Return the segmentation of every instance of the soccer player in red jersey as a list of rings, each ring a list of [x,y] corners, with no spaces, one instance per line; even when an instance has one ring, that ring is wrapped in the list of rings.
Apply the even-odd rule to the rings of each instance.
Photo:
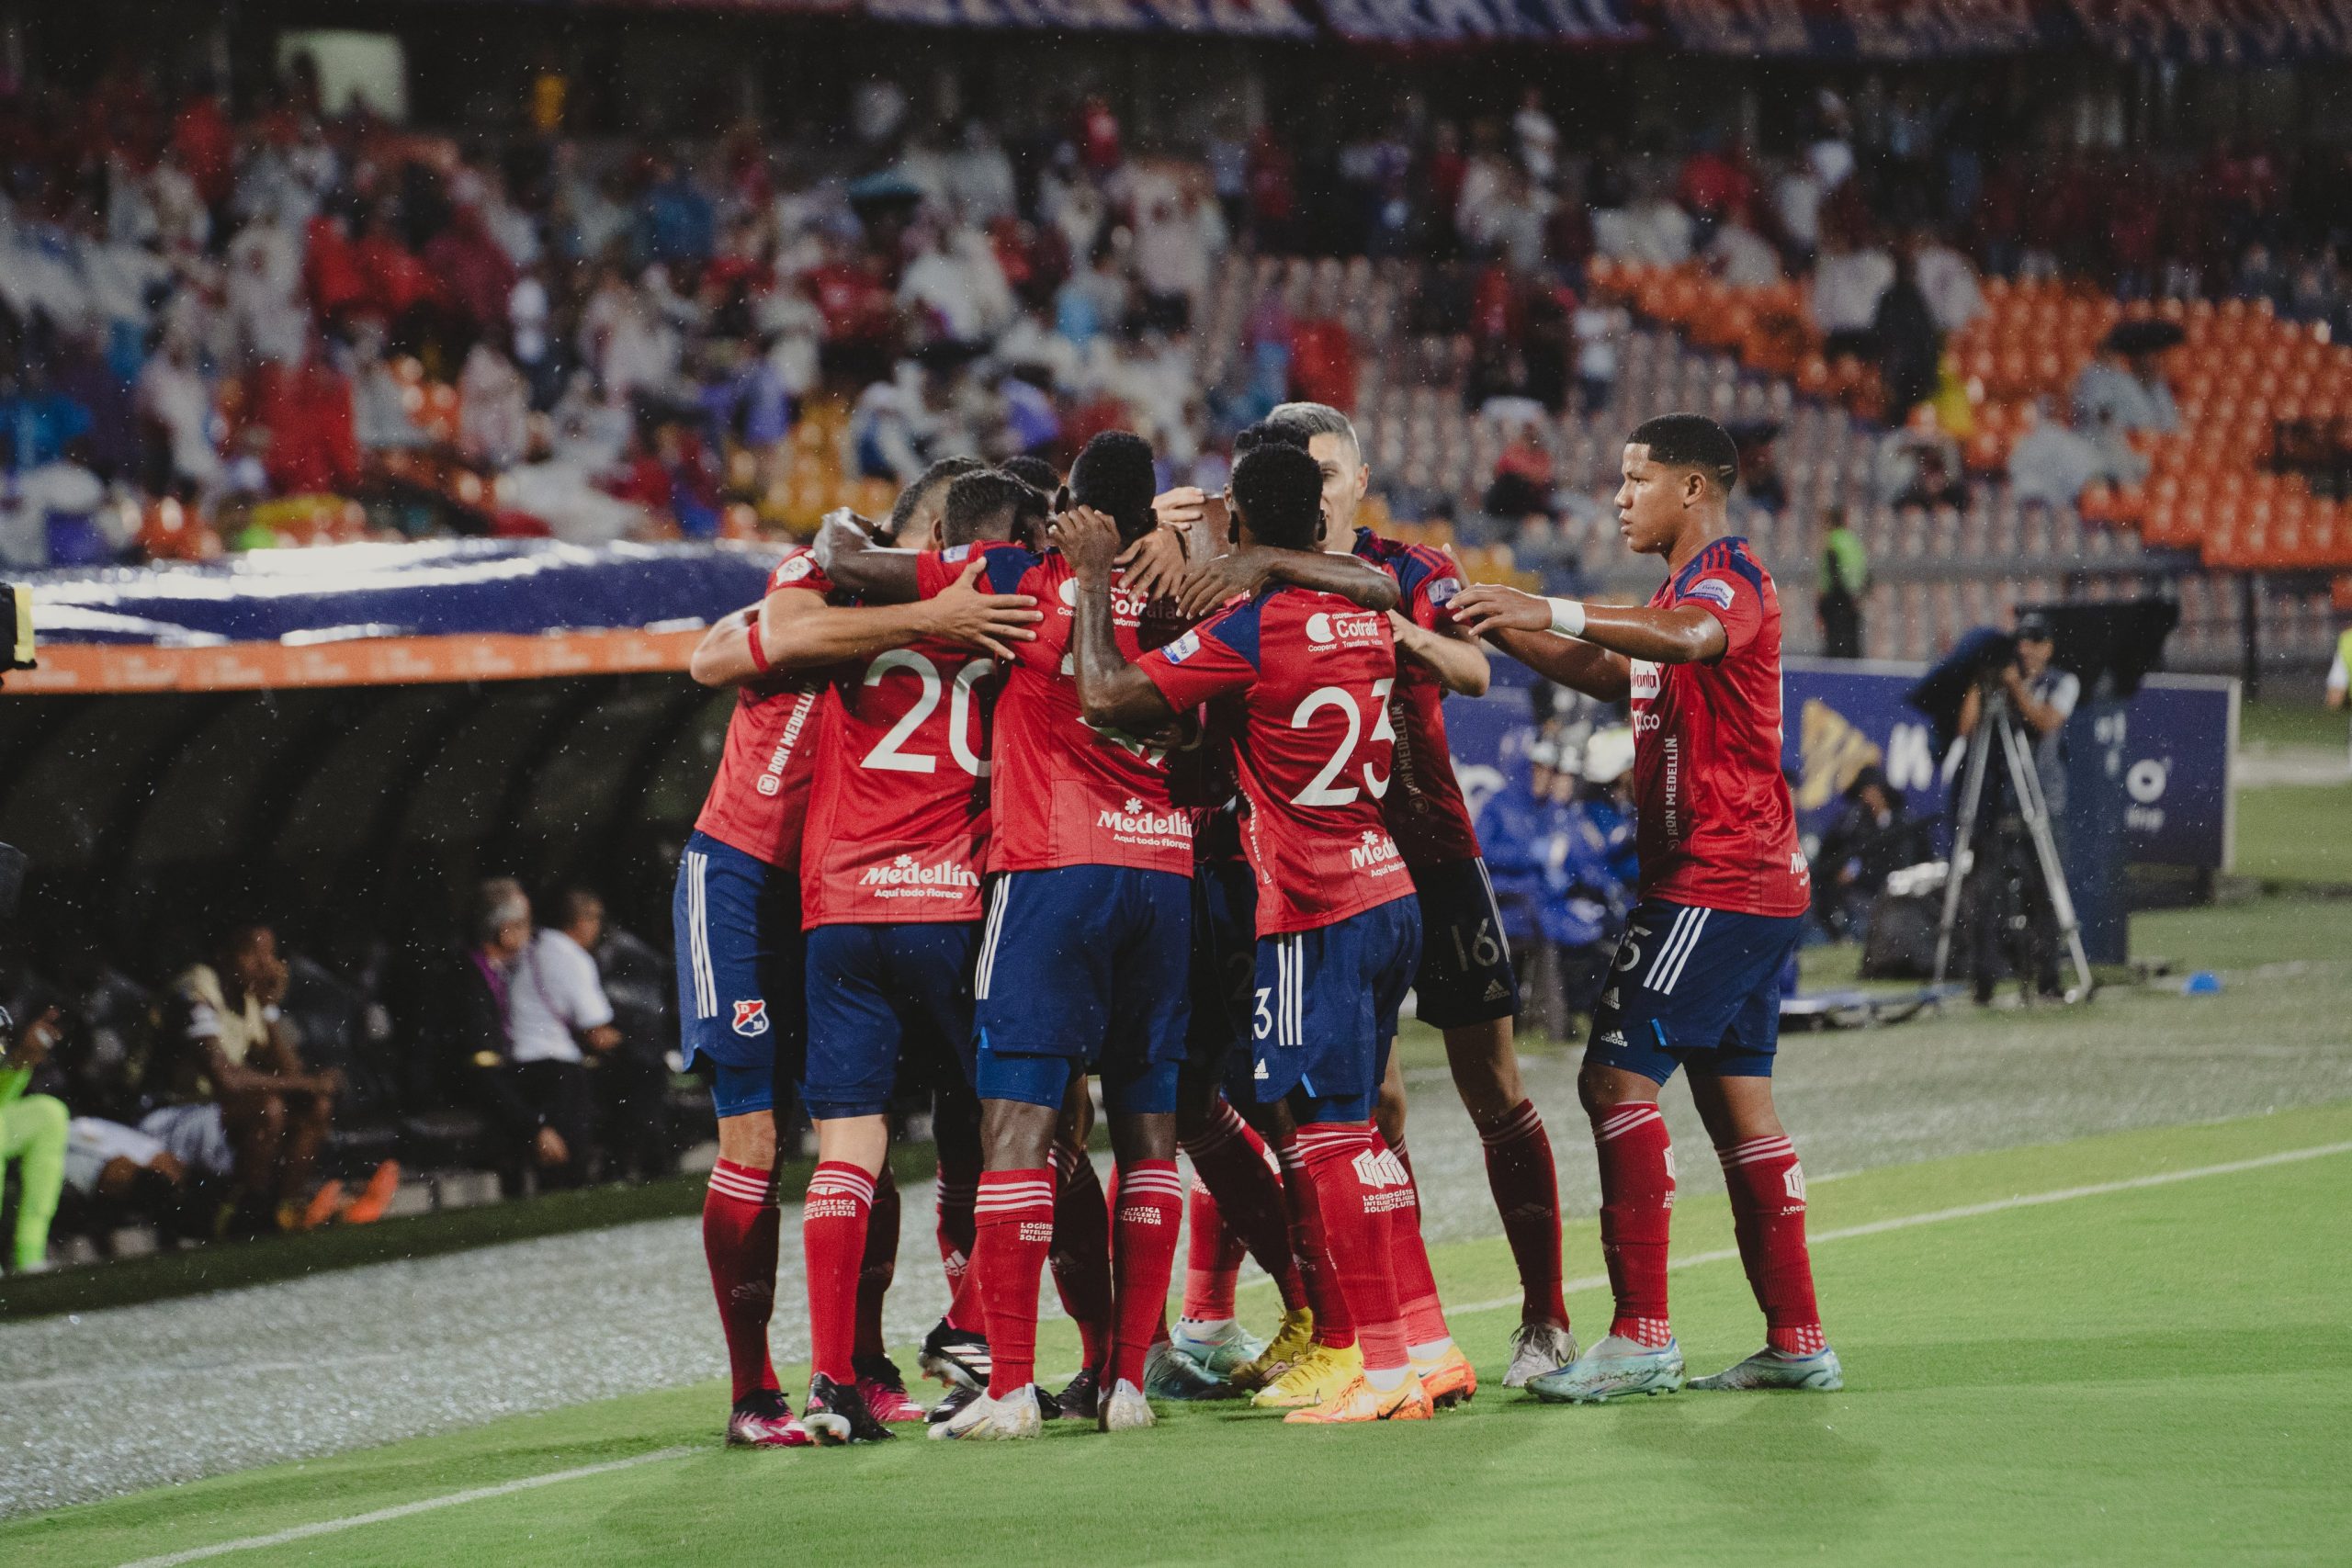
[[[803,1211],[813,1371],[802,1424],[823,1443],[866,1441],[893,1436],[871,1404],[906,1397],[878,1345],[858,1345],[857,1294],[876,1182],[888,1159],[888,1105],[902,1065],[917,1067],[939,1093],[941,1131],[959,1122],[976,1145],[978,1107],[970,1091],[971,979],[981,916],[980,879],[989,829],[989,719],[1000,679],[998,660],[962,643],[929,637],[841,669],[827,697],[802,853],[808,1044],[799,1093],[818,1132],[819,1161]],[[1020,479],[986,470],[953,480],[939,525],[923,543],[934,549],[1006,540],[1044,524],[1045,500]]]
[[[1065,557],[1010,545],[977,546],[989,588],[1035,597],[1049,612],[1035,641],[1021,644],[996,709],[990,871],[995,873],[975,985],[978,1021],[975,1081],[983,1104],[983,1154],[975,1254],[989,1323],[989,1393],[932,1430],[944,1438],[1034,1437],[1040,1422],[1034,1361],[1038,1282],[1053,1234],[1054,1182],[1046,1159],[1055,1124],[1074,1075],[1092,1066],[1102,1085],[1120,1174],[1114,1228],[1114,1333],[1097,1424],[1112,1431],[1150,1425],[1141,1370],[1164,1307],[1182,1202],[1173,1137],[1174,1085],[1186,1027],[1192,852],[1191,819],[1170,801],[1164,739],[1086,721],[1068,667],[1071,624],[1086,600]],[[1155,481],[1149,446],[1129,433],[1110,432],[1091,440],[1069,476],[1075,502],[1103,513],[1130,545],[1152,530]],[[958,579],[966,550],[910,554],[878,549],[851,525],[830,522],[817,543],[834,579],[878,601],[933,595]],[[1102,591],[1124,644],[1139,654],[1150,605],[1113,570]]]
[[[1726,1174],[1741,1258],[1767,1321],[1767,1348],[1694,1389],[1839,1388],[1843,1374],[1820,1326],[1804,1235],[1804,1179],[1770,1091],[1779,1021],[1779,983],[1810,900],[1808,873],[1781,765],[1781,610],[1774,585],[1741,538],[1724,536],[1727,499],[1738,475],[1736,447],[1723,427],[1698,414],[1668,414],[1644,423],[1628,437],[1616,502],[1628,547],[1664,558],[1669,577],[1643,609],[1542,599],[1494,585],[1468,588],[1453,602],[1456,618],[1550,679],[1632,708],[1641,897],[1597,1008],[1578,1089],[1595,1130],[1602,1182],[1601,1237],[1616,1304],[1610,1334],[1570,1364],[1529,1382],[1540,1398],[1584,1403],[1682,1387],[1684,1360],[1668,1326],[1666,1269],[1675,1171],[1657,1093],[1678,1066],[1688,1066],[1693,1100]]]
[[[1450,603],[1463,586],[1458,565],[1442,550],[1391,541],[1354,524],[1370,479],[1351,421],[1325,403],[1280,404],[1268,417],[1267,427],[1295,433],[1316,460],[1323,479],[1324,548],[1348,551],[1396,575],[1404,599],[1393,623],[1400,654],[1395,693],[1399,761],[1396,784],[1382,805],[1412,874],[1421,906],[1425,939],[1415,989],[1417,1017],[1442,1031],[1458,1094],[1481,1135],[1489,1183],[1521,1280],[1523,1315],[1511,1337],[1505,1387],[1515,1387],[1576,1356],[1563,1292],[1557,1185],[1549,1137],[1521,1078],[1513,1037],[1518,986],[1475,827],[1454,773],[1441,703],[1445,694],[1483,695],[1490,679],[1485,649],[1454,626]],[[1475,1371],[1449,1338],[1415,1225],[1399,1225],[1400,1272],[1411,1276],[1416,1359],[1434,1397],[1446,1404],[1476,1393]],[[1402,1080],[1393,1064],[1377,1118],[1388,1144],[1404,1159]],[[1255,586],[1227,570],[1206,576],[1219,590]]]
[[[794,550],[773,570],[761,604],[723,618],[695,651],[691,673],[703,684],[738,689],[718,772],[682,860],[673,904],[682,1042],[686,1059],[709,1058],[720,1150],[705,1200],[704,1241],[731,1367],[734,1402],[727,1440],[743,1446],[802,1446],[811,1440],[782,1396],[767,1349],[779,1241],[775,1188],[776,1084],[790,1084],[800,1069],[804,1019],[799,861],[824,670],[843,660],[865,658],[929,635],[999,651],[1031,634],[1029,604],[979,592],[970,572],[956,590],[922,605],[858,610],[827,604],[831,586],[808,550]],[[953,472],[924,476],[900,502],[911,514],[933,501]]]
[[[1325,1404],[1292,1411],[1286,1421],[1317,1424],[1430,1417],[1431,1404],[1409,1360],[1387,1235],[1409,1185],[1399,1161],[1377,1146],[1370,1118],[1400,1007],[1419,955],[1419,915],[1409,875],[1381,813],[1396,766],[1390,708],[1396,655],[1387,618],[1332,595],[1278,586],[1250,596],[1167,646],[1135,659],[1114,639],[1104,584],[1116,539],[1103,520],[1081,511],[1060,519],[1057,533],[1078,575],[1077,686],[1091,722],[1154,729],[1206,703],[1227,698],[1242,714],[1236,760],[1249,807],[1244,842],[1258,882],[1258,964],[1251,1074],[1259,1099],[1289,1102],[1349,1313],[1362,1346],[1362,1371]],[[1237,461],[1229,497],[1237,544],[1310,549],[1320,527],[1320,479],[1312,459],[1294,446],[1261,445]]]

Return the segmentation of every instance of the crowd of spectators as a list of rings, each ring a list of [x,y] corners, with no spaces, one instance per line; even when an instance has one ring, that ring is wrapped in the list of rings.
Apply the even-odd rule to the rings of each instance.
[[[0,558],[17,565],[187,556],[273,543],[432,532],[702,537],[773,522],[790,437],[821,393],[851,410],[823,459],[850,479],[903,479],[942,451],[1066,453],[1113,424],[1144,432],[1178,481],[1218,479],[1225,436],[1286,396],[1351,405],[1363,344],[1335,318],[1293,319],[1272,303],[1203,342],[1220,259],[1229,252],[1407,257],[1423,265],[1396,327],[1465,346],[1437,376],[1526,438],[1486,500],[1512,507],[1544,488],[1543,415],[1607,406],[1627,320],[1582,287],[1591,256],[1704,265],[1740,284],[1799,277],[1828,347],[1875,360],[1897,414],[1937,392],[1940,344],[1981,311],[1980,273],[2085,275],[2118,290],[2260,294],[2293,316],[2352,325],[2335,250],[2352,178],[2342,154],[2222,148],[2177,171],[2159,153],[2078,151],[1994,103],[1871,83],[1849,102],[1825,90],[1772,156],[1719,131],[1570,146],[1541,93],[1453,118],[1413,97],[1354,132],[1293,137],[1221,115],[1188,142],[1132,145],[1114,102],[1072,91],[1035,131],[937,118],[888,80],[868,82],[830,140],[783,139],[752,123],[697,145],[572,139],[555,110],[490,137],[430,133],[324,109],[301,57],[246,103],[125,65],[78,96],[29,87],[0,103],[0,135],[13,150],[0,197]]]
[[[120,1226],[147,1226],[164,1246],[369,1224],[390,1212],[401,1190],[404,1157],[435,1169],[491,1170],[503,1195],[670,1174],[680,1157],[672,1114],[674,1044],[667,963],[660,953],[606,920],[601,899],[581,887],[558,890],[541,925],[522,886],[503,877],[481,885],[463,933],[396,951],[377,937],[358,961],[334,969],[306,953],[283,953],[268,924],[233,922],[205,942],[206,955],[151,987],[90,956],[71,975],[14,976],[0,1023],[0,1167],[14,1176],[17,1220],[10,1268],[23,1273],[50,1266],[51,1215],[105,1253]]]

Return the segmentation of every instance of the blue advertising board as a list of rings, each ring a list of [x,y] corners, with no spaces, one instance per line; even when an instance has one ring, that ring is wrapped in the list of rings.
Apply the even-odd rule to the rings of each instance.
[[[2066,737],[2075,760],[2113,773],[2120,789],[2075,792],[2078,800],[2112,799],[2121,814],[2127,862],[2225,871],[2234,852],[2230,770],[2237,729],[2238,682],[2226,678],[2157,674],[2121,705],[2084,702]],[[1803,831],[1815,836],[1827,827],[1856,773],[1865,765],[1880,766],[1918,816],[1940,819],[1947,811],[1951,759],[1939,750],[1928,719],[1904,699],[1926,667],[1894,661],[1843,661],[1791,658],[1784,675],[1784,766],[1792,783]],[[1451,746],[1474,814],[1510,776],[1523,776],[1534,730],[1524,686],[1514,682],[1510,660],[1497,660],[1497,687],[1484,699],[1450,698],[1445,707]]]

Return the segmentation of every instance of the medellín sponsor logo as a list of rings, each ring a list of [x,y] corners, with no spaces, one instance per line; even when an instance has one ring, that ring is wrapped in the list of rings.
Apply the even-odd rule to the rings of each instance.
[[[1384,614],[1369,612],[1317,612],[1308,617],[1304,629],[1310,642],[1319,648],[1363,645],[1367,641],[1377,641],[1386,624]]]
[[[1733,606],[1735,594],[1729,583],[1719,578],[1709,577],[1700,580],[1685,591],[1684,597],[1706,600],[1727,611]]]
[[[956,891],[978,888],[980,881],[977,874],[962,862],[947,856],[928,864],[919,863],[912,855],[900,853],[888,863],[868,866],[858,881],[862,887],[921,891],[938,890]]]
[[[1097,828],[1115,834],[1157,837],[1180,837],[1189,841],[1193,836],[1193,824],[1189,815],[1182,810],[1163,814],[1148,810],[1139,797],[1128,796],[1119,808],[1104,808],[1098,814]]]
[[[1367,829],[1363,830],[1360,843],[1350,851],[1351,869],[1362,870],[1384,866],[1399,861],[1400,853],[1393,839],[1379,830]]]

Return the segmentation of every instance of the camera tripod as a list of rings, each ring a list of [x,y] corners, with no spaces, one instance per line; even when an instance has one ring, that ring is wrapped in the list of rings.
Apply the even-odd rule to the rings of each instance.
[[[1996,737],[2018,807],[2034,852],[2034,859],[2056,926],[2073,966],[2075,983],[2064,995],[2068,1002],[2086,999],[2094,987],[2075,910],[2051,830],[2049,813],[2030,746],[2002,687],[1987,682],[1982,684],[1980,715],[1969,740],[1961,799],[1954,824],[1951,856],[1938,932],[1932,983],[1940,987],[1946,976],[1963,885],[1963,856],[1972,859],[1989,761]],[[1990,962],[1990,955],[1979,951],[1973,958],[1979,965]]]

